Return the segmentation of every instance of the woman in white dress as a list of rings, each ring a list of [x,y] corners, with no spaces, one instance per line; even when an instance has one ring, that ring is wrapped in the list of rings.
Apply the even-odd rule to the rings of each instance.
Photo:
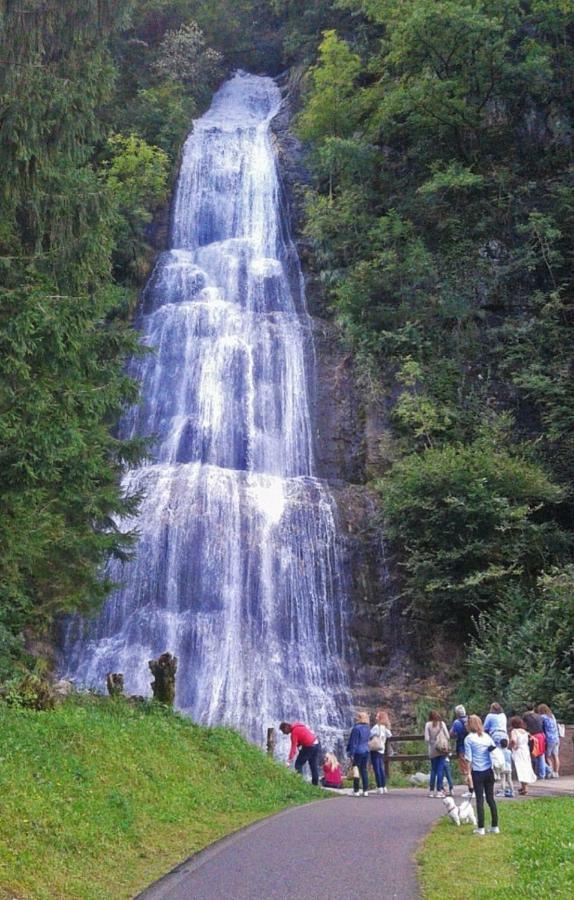
[[[512,751],[513,762],[516,770],[517,778],[522,784],[518,792],[524,796],[527,792],[527,785],[534,783],[537,779],[532,767],[530,754],[529,741],[529,736],[526,730],[524,721],[520,717],[516,716],[511,718],[510,723],[510,747]]]

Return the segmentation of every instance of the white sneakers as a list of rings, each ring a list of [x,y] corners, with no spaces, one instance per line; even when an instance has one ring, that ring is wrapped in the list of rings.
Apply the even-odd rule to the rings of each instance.
[[[479,836],[485,836],[485,828],[483,827],[481,828],[475,828],[472,833]],[[486,831],[493,834],[499,834],[500,830],[498,826],[493,827],[489,827]]]
[[[436,798],[443,799],[445,796],[444,792],[441,791],[437,792],[436,790],[433,792],[429,792],[428,797],[431,798],[438,799]]]
[[[354,791],[353,794],[354,797],[361,797],[363,796],[368,797],[368,791],[364,791],[360,790],[358,791]]]
[[[485,828],[483,827],[481,828],[476,828],[473,830],[473,834],[480,836],[484,836],[485,834]]]
[[[377,790],[378,794],[384,794],[385,792],[385,788],[383,787],[379,787]]]
[[[500,830],[498,826],[493,826],[495,827],[490,827],[487,829],[488,833],[497,834],[501,833],[500,832]]]

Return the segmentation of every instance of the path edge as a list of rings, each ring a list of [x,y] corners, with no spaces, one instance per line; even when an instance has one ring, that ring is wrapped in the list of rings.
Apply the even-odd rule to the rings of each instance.
[[[329,796],[306,803],[293,805],[265,816],[238,829],[218,839],[190,856],[134,896],[133,900],[167,900],[171,895],[171,890],[175,887],[184,879],[227,847],[242,839],[246,833],[258,830],[272,820],[287,816],[302,808],[322,804],[327,800],[334,800],[336,796]]]

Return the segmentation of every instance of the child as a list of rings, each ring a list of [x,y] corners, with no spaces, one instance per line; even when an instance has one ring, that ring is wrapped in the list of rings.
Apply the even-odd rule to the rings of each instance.
[[[504,797],[514,797],[514,792],[512,778],[512,754],[509,748],[507,739],[502,739],[500,742],[500,748],[502,751],[504,758],[504,767],[501,772],[501,788],[504,792]]]
[[[325,787],[334,788],[342,788],[342,772],[340,764],[335,754],[330,752],[325,754],[323,769],[322,785]]]

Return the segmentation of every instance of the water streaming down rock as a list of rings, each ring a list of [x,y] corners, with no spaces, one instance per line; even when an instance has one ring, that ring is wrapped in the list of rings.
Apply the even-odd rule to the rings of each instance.
[[[102,685],[107,671],[124,671],[128,691],[149,695],[148,659],[167,649],[179,656],[177,705],[199,722],[231,724],[261,743],[267,726],[285,717],[306,720],[324,733],[338,731],[346,722],[350,701],[346,679],[345,596],[333,502],[325,486],[314,475],[308,384],[310,333],[297,254],[284,225],[269,123],[280,107],[280,93],[272,79],[238,73],[220,88],[209,111],[197,122],[186,144],[174,204],[170,250],[160,256],[144,295],[140,325],[145,343],[156,351],[132,362],[131,370],[142,386],[142,401],[124,416],[121,434],[155,436],[154,462],[129,472],[125,489],[145,492],[136,524],[140,533],[136,559],[129,564],[111,563],[109,575],[124,585],[110,597],[98,619],[88,624],[70,623],[66,640],[67,674],[86,684]]]

